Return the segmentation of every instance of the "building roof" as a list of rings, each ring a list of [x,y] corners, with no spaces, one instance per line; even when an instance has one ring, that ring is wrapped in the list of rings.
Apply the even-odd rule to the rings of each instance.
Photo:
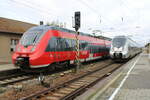
[[[28,29],[34,26],[37,26],[34,24],[32,24],[20,21],[9,19],[0,17],[0,32],[4,32],[15,33],[22,34],[23,33]]]

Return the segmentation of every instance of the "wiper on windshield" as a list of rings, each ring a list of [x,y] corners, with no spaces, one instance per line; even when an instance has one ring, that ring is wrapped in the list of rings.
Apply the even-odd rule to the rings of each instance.
[[[37,37],[37,34],[33,40],[33,44],[34,43]]]

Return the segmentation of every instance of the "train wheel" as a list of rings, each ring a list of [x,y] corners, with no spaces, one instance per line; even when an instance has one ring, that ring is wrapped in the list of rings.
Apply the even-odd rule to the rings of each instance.
[[[65,67],[70,67],[70,61],[67,61]]]
[[[49,72],[50,71],[54,71],[56,68],[56,64],[54,62],[52,65],[51,63],[48,67]]]
[[[108,56],[104,55],[103,54],[102,59],[106,59],[107,57]]]
[[[27,72],[31,71],[31,68],[27,67],[29,66],[21,65],[20,68],[21,70]]]

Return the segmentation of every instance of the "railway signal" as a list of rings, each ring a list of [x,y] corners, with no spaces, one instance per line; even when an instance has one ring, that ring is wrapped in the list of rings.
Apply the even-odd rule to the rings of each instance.
[[[75,12],[75,17],[74,15],[75,21],[75,29],[77,32],[80,27],[80,12],[78,11],[79,12]]]
[[[78,71],[80,67],[80,63],[79,56],[80,56],[79,51],[79,41],[78,37],[79,33],[78,31],[80,27],[80,13],[78,10],[76,13],[75,11],[74,19],[75,17],[74,22],[75,20],[74,24],[75,23],[74,27],[77,34],[76,37],[76,61],[75,59],[76,65],[76,73]]]
[[[44,22],[42,21],[40,21],[40,25],[44,25]]]

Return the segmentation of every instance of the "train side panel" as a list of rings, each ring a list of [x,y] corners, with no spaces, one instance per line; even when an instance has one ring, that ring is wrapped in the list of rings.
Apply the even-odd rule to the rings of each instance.
[[[13,63],[17,66],[21,67],[22,68],[36,68],[48,66],[51,64],[59,62],[71,61],[74,62],[76,54],[75,48],[76,44],[76,34],[74,34],[69,31],[68,32],[57,29],[52,29],[48,27],[44,26],[40,27],[35,27],[26,32],[23,36],[16,48],[16,52],[13,54],[12,59]],[[109,55],[110,43],[112,42],[104,40],[82,35],[79,35],[80,49],[80,57],[79,57],[81,61],[86,61],[101,58],[99,57],[107,56]]]

